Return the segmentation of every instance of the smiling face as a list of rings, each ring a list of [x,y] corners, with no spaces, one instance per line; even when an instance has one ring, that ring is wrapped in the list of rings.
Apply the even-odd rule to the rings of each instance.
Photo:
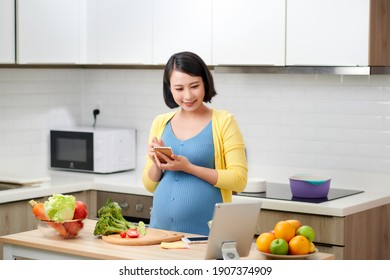
[[[202,77],[198,76],[192,76],[182,72],[174,70],[171,75],[170,80],[170,88],[175,102],[185,111],[194,112],[203,106],[203,102],[205,95],[205,89]]]

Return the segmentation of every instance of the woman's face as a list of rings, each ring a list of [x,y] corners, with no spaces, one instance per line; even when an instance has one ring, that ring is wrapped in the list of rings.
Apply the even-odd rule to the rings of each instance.
[[[174,70],[171,75],[170,80],[170,85],[172,94],[175,101],[183,110],[188,111],[195,111],[202,106],[205,94],[205,90],[203,81],[201,76],[192,76],[182,72]]]

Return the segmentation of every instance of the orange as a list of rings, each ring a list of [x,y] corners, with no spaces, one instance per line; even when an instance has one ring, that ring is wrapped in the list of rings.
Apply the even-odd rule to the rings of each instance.
[[[256,240],[256,245],[258,250],[265,253],[270,253],[270,245],[273,240],[276,239],[274,235],[272,233],[266,232],[265,233],[261,233]]]
[[[278,238],[285,239],[288,243],[289,241],[289,240],[295,236],[295,227],[290,223],[286,221],[281,221],[277,222],[274,228],[274,234],[276,238]]]
[[[305,255],[309,253],[310,251],[311,246],[311,242],[305,237],[300,235],[295,235],[289,242],[289,254],[292,255]]]
[[[296,219],[291,219],[289,220],[285,220],[290,223],[294,226],[295,230],[296,231],[301,225],[302,227],[302,225],[301,221],[300,221]]]

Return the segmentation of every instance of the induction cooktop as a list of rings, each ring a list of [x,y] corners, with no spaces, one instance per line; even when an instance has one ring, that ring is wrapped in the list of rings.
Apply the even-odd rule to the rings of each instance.
[[[262,198],[279,200],[294,201],[313,203],[320,203],[337,199],[357,194],[365,192],[361,190],[344,189],[334,188],[330,187],[330,189],[327,197],[319,198],[306,198],[294,197],[291,192],[289,184],[273,183],[267,183],[267,192],[252,193],[248,193],[244,192],[236,194],[239,196],[244,196]]]

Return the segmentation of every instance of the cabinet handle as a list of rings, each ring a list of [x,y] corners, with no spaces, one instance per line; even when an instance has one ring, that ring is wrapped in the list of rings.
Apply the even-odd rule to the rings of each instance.
[[[124,202],[120,204],[120,207],[123,208],[121,209],[125,211],[129,209],[129,204],[126,202]]]

